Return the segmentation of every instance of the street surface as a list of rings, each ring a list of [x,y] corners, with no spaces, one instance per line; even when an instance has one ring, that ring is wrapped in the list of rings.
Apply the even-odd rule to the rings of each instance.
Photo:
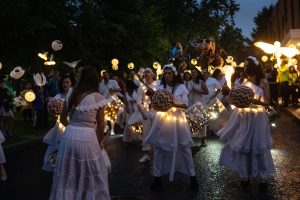
[[[123,144],[120,136],[111,137],[108,141],[107,149],[112,163],[112,173],[109,177],[110,189],[111,196],[115,199],[123,199],[132,200],[136,199],[155,200],[191,200],[195,199],[212,200],[222,199],[235,200],[243,199],[286,200],[295,200],[300,199],[300,127],[289,117],[282,112],[281,118],[277,119],[277,129],[272,129],[273,145],[272,153],[276,167],[276,175],[270,179],[269,188],[265,191],[260,190],[257,181],[253,180],[250,187],[241,189],[238,175],[218,165],[219,156],[223,145],[216,136],[210,135],[207,142],[208,146],[204,148],[193,148],[194,158],[199,185],[199,193],[193,192],[189,187],[189,177],[180,174],[176,174],[174,182],[168,182],[167,177],[163,178],[163,188],[156,192],[150,191],[149,187],[152,181],[151,170],[151,163],[141,164],[137,162],[142,155],[141,148],[138,144],[126,146]],[[52,182],[52,178],[51,174],[41,170],[42,162],[46,147],[43,143],[7,155],[7,164],[5,165],[8,175],[8,181],[0,183],[0,200],[43,200],[48,199]]]

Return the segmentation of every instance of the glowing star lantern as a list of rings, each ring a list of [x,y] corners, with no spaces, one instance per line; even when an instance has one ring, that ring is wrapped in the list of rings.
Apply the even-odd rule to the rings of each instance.
[[[232,63],[234,59],[233,58],[232,56],[228,56],[226,59],[226,62],[230,64],[231,63]]]
[[[153,64],[153,68],[156,69],[157,69],[162,66],[157,62],[154,62]]]
[[[48,52],[43,52],[45,53],[38,53],[38,57],[39,57],[44,60],[47,61],[48,57]]]
[[[277,65],[279,66],[281,65],[281,61],[280,58],[282,54],[287,57],[289,58],[293,57],[298,54],[300,54],[300,52],[298,49],[290,47],[281,47],[281,43],[279,41],[275,41],[274,44],[274,45],[268,43],[262,42],[256,42],[253,44],[257,47],[262,49],[265,53],[269,54],[273,54],[273,56],[275,56],[277,60]]]
[[[34,93],[35,92],[29,91],[25,93],[25,100],[28,102],[33,102],[34,101],[36,97]]]
[[[59,40],[54,40],[51,45],[51,46],[54,51],[58,51],[62,49],[63,45],[61,41]]]
[[[202,71],[201,66],[195,66],[195,68],[201,72]]]
[[[191,62],[192,65],[197,65],[197,60],[196,59],[192,59]]]
[[[76,60],[78,61],[68,62],[64,61],[62,62],[71,68],[75,68],[81,60]]]
[[[21,66],[18,66],[14,68],[10,73],[10,77],[14,79],[19,79],[25,74],[25,70],[23,70]]]
[[[128,68],[129,69],[133,69],[134,68],[134,64],[135,63],[131,62],[130,63],[129,62],[127,66]]]
[[[268,61],[268,57],[264,55],[264,56],[261,57],[261,59],[263,62],[267,62]]]
[[[48,61],[44,62],[44,65],[51,66],[56,64],[56,62],[52,60],[53,61]]]
[[[117,66],[119,63],[118,59],[115,58],[111,60],[112,67],[113,66]]]
[[[41,87],[45,85],[47,81],[45,75],[42,73],[36,73],[38,74],[33,74],[33,77],[36,85]]]

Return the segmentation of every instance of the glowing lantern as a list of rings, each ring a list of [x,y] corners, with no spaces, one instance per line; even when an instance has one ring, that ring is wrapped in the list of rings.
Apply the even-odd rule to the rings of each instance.
[[[155,62],[154,61],[153,66],[154,69],[158,69],[160,67],[158,66],[162,66],[157,62]]]
[[[117,66],[119,63],[118,59],[115,58],[111,60],[112,67],[113,66]]]
[[[231,63],[233,62],[233,57],[231,56],[229,56],[226,58],[226,62],[230,64]]]
[[[44,62],[44,65],[48,65],[49,66],[57,64],[56,63],[56,62],[52,60],[53,61],[48,61]]]
[[[201,72],[202,71],[201,66],[195,66],[195,68]]]
[[[237,65],[235,61],[234,60],[231,64],[232,67],[236,67]]]
[[[241,62],[239,65],[239,67],[244,67],[244,62]]]
[[[268,57],[264,55],[264,56],[261,57],[261,59],[263,62],[267,62],[268,61]]]
[[[39,73],[35,74],[33,74],[33,77],[36,85],[41,87],[45,85],[47,80],[46,79],[45,75],[42,73],[41,74]]]
[[[51,45],[51,46],[54,51],[58,51],[62,49],[63,45],[61,41],[57,40],[54,40]]]
[[[48,52],[43,52],[45,53],[38,53],[38,57],[39,57],[44,60],[47,61],[48,57],[47,58]]]
[[[103,74],[107,71],[105,70],[101,70],[100,74],[101,76],[102,78],[103,76]]]
[[[192,65],[197,65],[197,60],[196,59],[192,59],[191,62]]]
[[[134,64],[135,63],[131,62],[130,63],[129,62],[127,66],[128,68],[129,69],[133,69],[134,68]]]
[[[113,65],[112,68],[115,72],[116,71],[118,70],[118,65]]]
[[[28,102],[33,102],[34,101],[36,97],[34,93],[35,92],[30,91],[28,92],[26,92],[25,95],[25,100]]]
[[[10,77],[15,79],[19,79],[25,74],[25,70],[23,70],[21,66],[18,66],[14,68],[10,73]]]

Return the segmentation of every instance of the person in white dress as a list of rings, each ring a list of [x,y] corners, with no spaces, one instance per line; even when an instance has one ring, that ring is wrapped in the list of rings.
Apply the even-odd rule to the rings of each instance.
[[[179,172],[190,176],[192,189],[198,190],[198,186],[191,149],[194,144],[188,124],[186,120],[185,112],[182,110],[188,108],[188,91],[184,85],[176,69],[173,65],[165,65],[163,71],[163,77],[159,86],[158,89],[165,89],[172,93],[174,98],[173,107],[166,112],[157,112],[153,122],[153,125],[143,143],[152,145],[154,149],[153,170],[154,181],[151,185],[151,189],[155,190],[162,186],[162,182],[161,177],[164,175],[169,174],[169,180],[173,182],[175,172]]]
[[[48,144],[48,147],[45,154],[44,159],[44,163],[42,169],[46,171],[53,172],[53,168],[52,166],[49,158],[51,154],[52,153],[58,149],[58,146],[62,136],[63,132],[63,128],[60,124],[60,122],[59,117],[56,122],[54,127],[48,131],[46,135],[44,136],[43,141],[44,143]],[[60,81],[59,84],[60,93],[59,93],[52,99],[56,99],[63,102],[65,101],[65,98],[68,92],[75,83],[75,81],[71,76],[67,75],[68,76],[63,76]]]
[[[3,143],[5,141],[5,137],[3,135],[1,129],[0,131],[0,177],[1,181],[5,181],[7,178],[7,176],[6,171],[4,167],[4,163],[6,163],[5,155],[3,151],[1,143]]]
[[[201,102],[204,107],[206,106],[203,96],[208,94],[208,89],[204,81],[204,79],[201,73],[195,68],[194,67],[191,71],[191,81],[187,84],[187,88],[189,92],[189,106],[191,106],[198,102]],[[200,131],[197,133],[195,134],[199,134],[201,140],[201,144],[200,147],[205,147],[207,146],[206,141],[206,127],[204,127],[202,131]]]
[[[112,96],[117,96],[118,94],[121,90],[116,80],[109,79],[109,75],[107,71],[104,70],[101,75],[103,79],[100,83],[99,86],[99,90],[100,94],[102,94],[108,101],[112,101]],[[115,135],[114,130],[114,121],[110,121],[111,126],[110,135]],[[105,120],[105,133],[108,129],[107,120]]]
[[[97,71],[92,67],[86,67],[82,69],[78,83],[75,86],[67,95],[62,113],[60,118],[62,122],[66,127],[59,146],[54,170],[52,187],[49,200],[79,200],[83,199],[96,200],[110,200],[108,178],[108,171],[102,151],[104,134],[104,107],[106,103],[105,97],[99,94],[99,79],[97,75]]]
[[[153,71],[149,68],[144,69],[144,81],[140,86],[138,90],[138,92],[137,105],[140,113],[141,113],[143,120],[142,119],[143,131],[143,141],[146,138],[151,128],[155,114],[155,110],[151,109],[150,103],[151,105],[151,98],[147,95],[148,93],[156,90],[156,81],[154,81],[154,75]],[[139,163],[143,163],[150,160],[151,159],[150,154],[151,149],[151,145],[143,143],[142,149],[144,153],[144,155],[140,158]]]
[[[139,140],[142,138],[134,132],[130,127],[131,125],[135,125],[135,123],[141,122],[142,118],[140,117],[138,120],[139,109],[138,111],[137,102],[138,95],[137,92],[138,86],[135,84],[133,80],[127,80],[125,84],[126,85],[125,102],[126,122],[123,135],[123,142],[128,143],[132,142],[134,140]]]
[[[208,94],[204,96],[205,103],[208,105],[215,99],[221,90],[221,88],[222,88],[220,84],[215,77],[210,77],[210,74],[207,69],[204,69],[203,72],[204,79],[208,89]]]
[[[226,143],[220,155],[219,164],[239,173],[242,186],[249,185],[249,178],[260,178],[260,185],[265,188],[267,185],[267,180],[269,176],[275,172],[274,164],[271,153],[272,140],[266,112],[264,106],[268,105],[269,99],[269,89],[268,82],[264,79],[264,75],[258,60],[254,57],[248,57],[245,62],[245,73],[247,81],[241,84],[251,88],[255,94],[254,99],[255,97],[254,103],[248,108],[235,108],[227,124],[216,134],[220,136],[220,139],[226,142]]]

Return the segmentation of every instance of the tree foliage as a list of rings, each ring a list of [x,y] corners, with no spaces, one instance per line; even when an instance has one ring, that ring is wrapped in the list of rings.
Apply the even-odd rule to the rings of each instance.
[[[23,66],[30,72],[44,70],[43,61],[37,57],[37,53],[47,51],[54,54],[54,59],[57,63],[56,67],[69,70],[62,62],[82,59],[82,64],[91,64],[100,67],[110,67],[110,60],[115,57],[119,59],[121,69],[127,68],[127,62],[134,62],[136,66],[150,66],[154,60],[161,61],[168,50],[177,40],[185,44],[194,39],[212,36],[220,40],[220,44],[225,45],[226,40],[229,40],[230,32],[237,35],[241,32],[234,28],[233,16],[239,9],[239,5],[233,0],[180,0],[126,0],[122,1],[116,0],[18,0],[0,0],[0,23],[1,29],[0,52],[0,60],[7,72],[17,65]],[[64,46],[61,51],[54,52],[51,48],[51,42],[56,39],[61,40]],[[239,53],[238,48],[243,48],[239,45],[230,49],[235,49],[233,53]]]

